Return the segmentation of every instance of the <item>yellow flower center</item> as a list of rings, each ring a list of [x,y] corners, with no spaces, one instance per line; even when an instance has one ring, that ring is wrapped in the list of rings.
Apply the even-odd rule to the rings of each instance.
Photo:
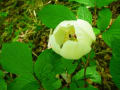
[[[76,36],[75,31],[76,30],[72,29],[65,32],[64,44],[67,40],[77,41],[77,37]]]

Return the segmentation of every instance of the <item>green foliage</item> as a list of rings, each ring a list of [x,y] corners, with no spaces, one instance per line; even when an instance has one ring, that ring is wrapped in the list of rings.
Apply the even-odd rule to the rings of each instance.
[[[93,87],[83,88],[77,88],[77,87],[74,83],[74,87],[73,84],[70,89],[71,90],[98,90],[98,89]]]
[[[115,0],[68,0],[70,1],[74,1],[79,3],[82,4],[93,7],[97,6],[96,7],[100,8],[104,6],[106,6],[113,2],[113,1],[117,1]]]
[[[78,80],[80,81],[72,82],[70,85],[70,89],[68,90],[97,90],[99,89],[95,88],[92,86],[88,84],[88,87],[84,88],[83,88],[85,85],[85,81],[83,80]]]
[[[95,34],[95,35],[99,35],[100,34],[100,30],[97,28],[93,28],[93,30]]]
[[[101,77],[97,71],[96,70],[96,66],[91,66],[87,68],[86,74],[87,78],[88,78],[92,81],[97,83],[101,83]],[[73,80],[77,80],[84,79],[84,69],[81,69],[73,78]]]
[[[103,31],[107,28],[110,23],[110,21],[112,17],[112,12],[109,10],[111,9],[105,8],[100,11],[99,12],[97,23],[97,27],[102,31]]]
[[[8,90],[28,90],[26,88],[27,85],[28,87],[27,88],[29,88],[31,83],[33,84],[31,85],[33,89],[28,89],[31,90],[36,90],[36,88],[38,88],[38,85],[35,79],[32,74],[25,74],[21,76],[16,78],[13,82],[8,85]],[[34,85],[37,86],[37,87],[34,87]],[[36,83],[33,83],[34,82]]]
[[[1,62],[2,66],[6,71],[17,74],[20,74],[33,73],[33,69],[32,66],[33,68],[32,55],[31,51],[28,47],[28,45],[17,42],[13,42],[15,43],[9,43],[3,44],[2,50],[1,57],[2,58],[0,62]]]
[[[83,88],[85,85],[85,83],[88,83],[83,80],[75,80],[77,81],[72,81],[72,83],[70,85],[70,89],[72,90],[74,88],[78,89],[78,87]]]
[[[94,4],[95,2],[95,7],[96,5],[99,9],[100,8],[104,6],[107,6],[108,5],[114,1],[118,1],[116,0],[95,0]]]
[[[0,90],[7,90],[7,85],[4,79],[4,74],[0,69]]]
[[[3,72],[0,70],[0,78],[3,78],[5,76]]]
[[[77,15],[79,19],[82,19],[88,21],[91,25],[92,23],[92,15],[88,8],[85,7],[87,6],[80,6],[77,12]]]
[[[16,78],[13,82],[8,85],[8,90],[27,90],[27,89],[32,90],[37,90],[39,87],[41,85],[37,83],[39,82],[35,80],[35,78],[39,78],[37,80],[39,79],[44,88],[48,89],[47,90],[51,89],[52,90],[60,88],[62,84],[61,85],[61,80],[59,78],[55,78],[57,77],[55,76],[63,73],[68,72],[68,74],[69,74],[73,73],[76,67],[77,67],[77,63],[74,63],[73,65],[73,60],[67,60],[63,58],[55,53],[50,49],[51,50],[46,50],[40,54],[36,63],[35,66],[34,70],[36,75],[34,75],[33,68],[33,64],[31,54],[32,56],[31,51],[26,44],[17,42],[12,42],[14,43],[9,43],[3,44],[1,58],[1,63],[3,67],[6,71],[14,73],[20,75],[20,76]],[[2,72],[0,72],[0,76],[2,77],[4,76]],[[7,56],[7,57],[5,56],[6,54]],[[31,85],[31,89],[30,87]]]
[[[7,12],[0,12],[0,17],[5,17],[9,14]]]
[[[110,62],[110,72],[112,76],[112,79],[120,90],[120,71],[119,73],[120,69],[120,39],[117,39],[113,41],[112,44],[112,55],[113,53],[112,58]]]
[[[23,90],[38,90],[40,87],[38,82],[36,81],[31,81],[31,82],[25,85],[22,89]]]
[[[94,0],[70,0],[68,1],[73,1],[77,2],[81,4],[83,4],[87,6],[91,6],[94,7]]]
[[[62,57],[56,62],[54,68],[55,66],[55,72],[62,73],[64,73],[66,70],[68,74],[69,74],[73,73],[78,64],[77,63],[73,63],[73,61],[72,60],[68,60]]]
[[[4,79],[2,78],[0,78],[0,90],[7,90],[7,85]]]
[[[76,64],[72,64],[73,61],[66,60],[60,56],[55,53],[50,49],[51,50],[46,50],[42,53],[40,55],[38,58],[38,59],[35,65],[35,71],[36,75],[40,81],[41,81],[43,85],[46,89],[50,89],[52,90],[60,88],[61,84],[61,82],[56,78],[56,74],[65,73],[67,71],[68,73],[72,73],[76,67],[78,65]]]
[[[103,39],[107,45],[109,45],[111,48],[112,41],[118,39],[120,39],[120,16],[117,17],[117,18],[113,23],[109,30],[108,30],[102,34]]]
[[[66,7],[62,5],[48,5],[46,6],[45,6],[41,9],[43,10],[41,10],[37,13],[38,17],[39,19],[40,17],[40,19],[47,27],[54,28],[61,22],[65,20],[75,20],[76,19],[73,13]]]
[[[40,53],[40,56],[38,58],[38,59],[35,65],[35,71],[36,75],[38,78],[42,83],[43,87],[45,87],[47,89],[52,89],[52,90],[59,88],[59,86],[56,88],[56,86],[54,86],[54,82],[55,84],[57,82],[57,78],[54,76],[56,76],[56,72],[52,71],[54,70],[53,64],[54,66],[53,62],[54,64],[54,60],[56,60],[60,58],[61,57],[55,54],[51,54],[51,50],[49,53],[49,50],[44,51],[41,55]]]

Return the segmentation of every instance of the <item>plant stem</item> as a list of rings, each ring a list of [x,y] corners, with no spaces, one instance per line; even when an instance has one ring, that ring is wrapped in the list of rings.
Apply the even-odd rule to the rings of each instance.
[[[84,65],[84,79],[85,83],[84,87],[87,87],[86,78],[87,80],[86,74],[87,68],[89,64],[89,58],[90,54],[88,54],[88,58],[85,64]]]
[[[43,87],[41,82],[38,78],[34,72],[33,75],[38,82],[40,86],[40,90],[42,90]]]

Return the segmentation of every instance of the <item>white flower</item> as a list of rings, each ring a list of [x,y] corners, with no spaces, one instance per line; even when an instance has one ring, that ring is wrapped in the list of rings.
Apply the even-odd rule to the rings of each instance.
[[[89,53],[91,49],[91,45],[96,39],[96,38],[91,25],[86,21],[79,19],[78,20],[64,21],[59,24],[55,29],[53,32],[53,34],[49,36],[49,40],[48,45],[58,54],[62,56],[67,59],[78,59],[85,55],[85,54]]]

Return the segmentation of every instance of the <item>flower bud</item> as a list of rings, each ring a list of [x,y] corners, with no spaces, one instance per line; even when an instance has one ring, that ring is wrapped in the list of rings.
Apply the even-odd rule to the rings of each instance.
[[[85,54],[89,53],[91,49],[91,45],[96,39],[96,38],[91,25],[86,21],[79,19],[78,20],[64,21],[59,24],[55,29],[51,35],[49,36],[49,40],[48,44],[53,50],[54,51],[58,54],[62,56],[67,59],[78,59],[85,55]]]

